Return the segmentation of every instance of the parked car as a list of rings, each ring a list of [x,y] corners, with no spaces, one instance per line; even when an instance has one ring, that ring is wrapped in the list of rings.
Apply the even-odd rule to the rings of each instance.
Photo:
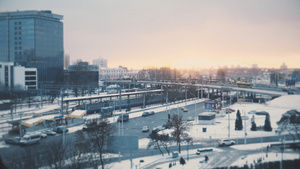
[[[187,121],[193,121],[194,119],[194,118],[190,116],[190,117],[187,118]]]
[[[53,131],[55,131],[57,133],[61,133],[66,132],[64,133],[68,132],[68,129],[66,127],[62,126],[59,126],[53,129]]]
[[[236,144],[235,143],[235,141],[226,139],[222,139],[218,141],[218,145],[221,146],[228,146]]]
[[[55,132],[51,130],[47,130],[42,132],[47,135],[52,136],[56,135],[56,132]]]
[[[142,117],[144,117],[149,116],[149,112],[143,112]]]
[[[149,127],[147,126],[143,126],[142,128],[142,132],[148,132],[149,131]]]
[[[156,113],[154,111],[150,111],[149,114],[150,115],[154,115]]]
[[[17,145],[20,143],[20,138],[14,137],[16,138],[8,138],[4,140],[6,144],[10,144]]]

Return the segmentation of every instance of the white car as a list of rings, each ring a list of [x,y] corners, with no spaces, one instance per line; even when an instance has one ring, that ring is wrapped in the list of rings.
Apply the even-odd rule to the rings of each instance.
[[[236,144],[235,143],[235,141],[226,139],[222,139],[218,141],[218,145],[221,146],[228,146]]]
[[[187,121],[194,121],[194,118],[190,116],[187,118]]]
[[[149,127],[147,126],[143,126],[142,128],[142,132],[148,132],[149,131]]]
[[[56,132],[55,132],[51,130],[47,130],[42,132],[44,133],[42,134],[50,135],[48,136],[52,136],[56,135]]]

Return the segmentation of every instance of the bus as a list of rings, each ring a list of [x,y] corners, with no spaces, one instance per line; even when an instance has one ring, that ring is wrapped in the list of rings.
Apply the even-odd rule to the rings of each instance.
[[[236,82],[237,86],[243,88],[252,88],[252,84],[251,83],[243,82]]]

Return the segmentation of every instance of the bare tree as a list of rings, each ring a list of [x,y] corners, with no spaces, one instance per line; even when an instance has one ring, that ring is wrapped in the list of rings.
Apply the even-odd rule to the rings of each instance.
[[[181,153],[181,143],[182,141],[186,141],[192,143],[192,138],[188,135],[187,131],[189,131],[190,127],[191,124],[186,121],[183,121],[183,117],[184,116],[175,114],[171,116],[170,126],[175,129],[174,130],[171,134],[174,138],[177,144],[179,149],[179,153]]]
[[[42,148],[45,153],[45,158],[48,165],[51,169],[53,168],[56,169],[60,169],[64,168],[65,164],[65,157],[67,150],[67,145],[69,144],[63,144],[62,140],[54,140],[51,142],[47,143],[46,142]]]
[[[82,130],[77,132],[76,133],[76,142],[78,147],[86,150],[90,149],[91,150],[95,150],[95,151],[99,156],[100,161],[101,163],[102,169],[104,169],[105,164],[103,156],[106,150],[105,149],[109,136],[111,136],[116,130],[115,126],[111,124],[110,123],[108,119],[104,118],[103,119],[95,120],[87,124],[87,130],[85,135]]]
[[[281,118],[277,123],[279,127],[279,133],[285,132],[285,131],[289,133],[293,138],[294,142],[296,138],[300,139],[300,112],[296,110],[290,110],[283,114]]]
[[[159,150],[163,157],[164,155],[164,154],[162,150],[161,151],[161,146],[167,151],[168,155],[170,155],[169,146],[170,142],[170,138],[169,135],[162,134],[158,134],[158,130],[153,130],[152,133],[149,134],[150,141],[147,146],[147,148],[153,147],[159,149]]]

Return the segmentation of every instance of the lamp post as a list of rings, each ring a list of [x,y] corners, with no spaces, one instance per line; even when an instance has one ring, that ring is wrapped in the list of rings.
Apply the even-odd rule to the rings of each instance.
[[[195,97],[195,113],[194,114],[195,118],[194,116],[195,122],[196,124],[197,122],[197,115],[196,117],[197,104],[196,105],[197,98],[194,94],[190,93],[192,95]]]

